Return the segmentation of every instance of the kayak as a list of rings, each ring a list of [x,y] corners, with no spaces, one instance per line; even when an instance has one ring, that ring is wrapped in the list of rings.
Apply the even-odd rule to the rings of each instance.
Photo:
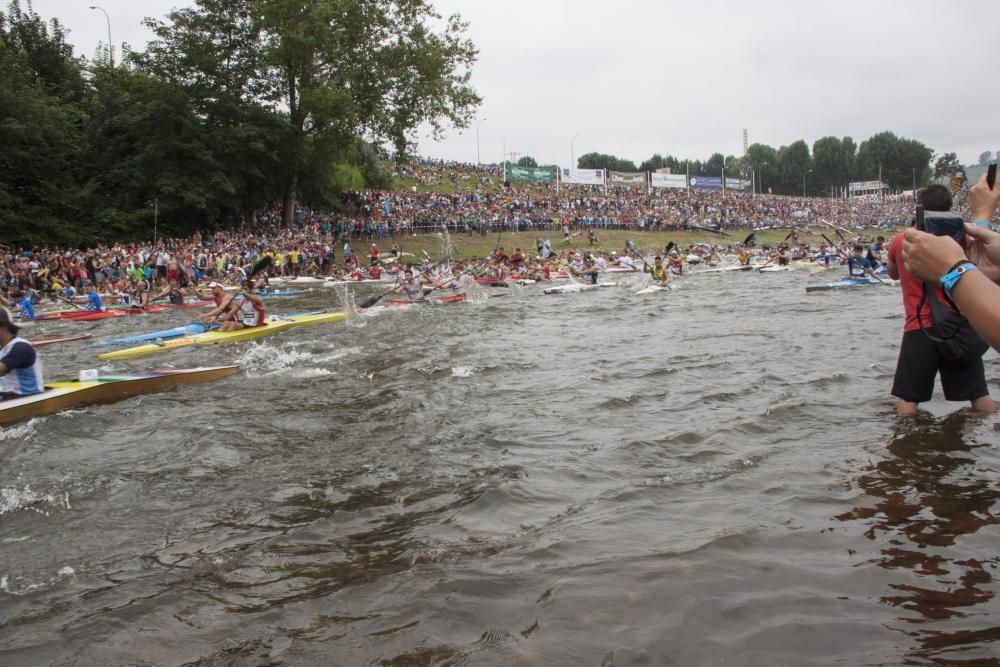
[[[845,279],[832,282],[809,285],[805,288],[807,292],[853,288],[871,285],[891,285],[898,284],[893,281],[885,280],[881,281],[871,278],[860,278],[856,279]]]
[[[698,275],[707,274],[715,274],[739,271],[748,271],[756,268],[751,265],[736,265],[738,266],[733,266],[717,268],[711,268],[703,270],[697,272]]]
[[[96,346],[111,345],[121,346],[128,345],[133,345],[150,341],[165,340],[205,332],[206,330],[206,325],[201,323],[193,323],[191,324],[175,327],[169,329],[99,342]]]
[[[280,298],[296,296],[306,294],[309,290],[301,289],[287,289],[283,290],[272,290],[257,294],[262,298]]]
[[[59,319],[77,321],[90,321],[134,315],[147,314],[152,314],[180,308],[193,308],[214,305],[212,301],[192,301],[182,304],[167,304],[153,305],[143,309],[136,307],[114,308],[98,311],[79,310],[75,311],[64,311],[53,317],[46,316],[38,319]]]
[[[593,290],[606,287],[612,287],[618,284],[614,282],[604,282],[606,283],[588,284],[584,284],[576,283],[556,286],[544,289],[544,294],[553,294],[574,293]]]
[[[225,366],[176,370],[151,371],[146,373],[99,376],[95,379],[81,381],[75,380],[49,383],[43,392],[29,396],[0,402],[0,425],[6,425],[35,417],[53,414],[69,408],[95,404],[116,402],[136,395],[163,391],[180,384],[192,384],[213,381],[238,372],[239,366]]]
[[[342,321],[347,316],[342,311],[285,316],[270,316],[262,326],[246,328],[233,331],[211,331],[180,336],[172,339],[157,341],[120,350],[98,354],[100,360],[115,360],[135,358],[186,347],[235,343],[282,332],[288,329]]]
[[[320,278],[308,276],[282,278],[280,277],[270,278],[269,281],[275,283],[280,283],[284,285],[319,284],[325,283],[325,278]]]
[[[43,339],[38,339],[29,341],[33,347],[39,347],[61,343],[88,339],[92,336],[89,333],[84,335]]]
[[[500,280],[485,278],[477,278],[476,283],[488,286],[497,287],[508,287],[512,284],[523,285],[535,284],[537,280],[529,279],[508,279]]]
[[[654,285],[650,285],[637,291],[635,294],[640,295],[656,293],[661,292],[670,291],[673,289],[668,286]]]
[[[340,279],[331,277],[326,279],[325,284],[328,285],[334,285],[369,284],[375,284],[393,282],[394,277],[388,277],[385,279],[371,279],[369,278],[357,280],[351,279]]]
[[[466,296],[465,294],[455,294],[436,298],[426,299],[423,301],[417,301],[403,300],[389,301],[384,304],[387,307],[392,307],[412,305],[423,305],[435,303],[447,303],[460,302],[465,300]]]
[[[636,268],[620,267],[610,267],[605,271],[608,273],[633,273],[641,270]]]
[[[776,265],[772,266],[768,266],[759,268],[758,271],[762,273],[780,272],[791,271],[793,267],[787,266],[783,266]]]

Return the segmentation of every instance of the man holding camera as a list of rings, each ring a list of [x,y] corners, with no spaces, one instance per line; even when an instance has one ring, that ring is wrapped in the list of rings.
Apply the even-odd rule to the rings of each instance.
[[[934,282],[944,279],[950,284],[951,298],[979,334],[995,349],[1000,350],[1000,287],[996,283],[1000,282],[1000,235],[992,231],[990,222],[1000,202],[1000,188],[990,187],[984,175],[969,192],[969,205],[974,224],[964,226],[968,244],[965,250],[954,240],[946,236],[936,236],[911,229],[904,233],[903,255],[906,271],[919,278]]]
[[[916,414],[919,403],[929,401],[932,395],[935,377],[940,373],[945,398],[950,401],[969,401],[973,411],[994,412],[997,406],[989,395],[982,359],[983,350],[955,356],[950,348],[951,342],[942,338],[943,323],[939,317],[936,327],[935,312],[955,314],[953,310],[942,310],[934,305],[951,303],[949,284],[939,285],[938,279],[948,272],[948,266],[928,280],[926,290],[924,280],[928,274],[914,271],[904,241],[909,242],[912,233],[950,244],[964,260],[961,246],[951,238],[910,229],[893,239],[888,252],[887,267],[889,276],[900,281],[905,314],[904,331],[891,394],[900,399],[896,411],[899,416]],[[962,230],[961,220],[949,212],[952,205],[951,193],[945,186],[932,185],[920,191],[918,202],[923,208],[927,219],[927,228],[932,230],[943,229],[949,224]]]

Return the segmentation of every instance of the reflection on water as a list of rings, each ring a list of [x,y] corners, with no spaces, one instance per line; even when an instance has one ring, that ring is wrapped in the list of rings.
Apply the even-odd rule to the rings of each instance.
[[[974,664],[996,664],[1000,626],[992,614],[996,610],[994,577],[1000,558],[993,540],[976,540],[977,533],[1000,522],[993,509],[1000,492],[995,475],[984,473],[976,450],[983,446],[966,442],[966,433],[982,422],[982,418],[964,410],[938,420],[923,413],[917,418],[901,420],[887,449],[887,456],[859,479],[859,486],[877,501],[871,506],[859,507],[837,518],[846,521],[862,520],[868,527],[864,535],[880,545],[877,566],[896,572],[889,589],[879,597],[884,604],[907,612],[899,616],[897,629],[916,640],[911,657],[939,663],[939,659],[970,660],[992,659]]]

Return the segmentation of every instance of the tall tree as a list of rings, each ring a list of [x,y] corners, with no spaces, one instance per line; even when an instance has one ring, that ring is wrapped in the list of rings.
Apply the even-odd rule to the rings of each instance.
[[[446,19],[439,30],[434,27],[441,19],[426,0],[197,0],[195,8],[170,13],[167,23],[153,23],[159,40],[150,47],[160,61],[156,67],[194,85],[234,74],[238,86],[241,101],[264,105],[283,126],[281,156],[285,222],[291,223],[302,174],[331,171],[338,154],[346,157],[355,153],[357,136],[374,143],[391,142],[399,154],[405,154],[415,128],[425,124],[439,137],[446,123],[466,128],[480,100],[468,81],[477,50],[464,35],[466,26],[457,14]],[[227,48],[205,49],[205,45],[221,44]],[[192,57],[192,45],[204,59]],[[228,42],[219,38],[226,35],[236,36]]]
[[[979,166],[987,166],[992,160],[993,155],[991,151],[985,151],[979,155],[978,162]]]
[[[532,157],[527,155],[522,157],[517,161],[517,165],[523,167],[537,167],[538,165],[536,160]]]
[[[933,175],[936,177],[951,176],[964,169],[964,167],[958,159],[956,153],[946,153],[938,157],[934,165]]]

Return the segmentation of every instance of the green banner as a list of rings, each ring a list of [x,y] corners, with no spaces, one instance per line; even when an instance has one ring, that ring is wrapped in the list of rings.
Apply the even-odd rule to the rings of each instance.
[[[556,179],[556,166],[542,167],[523,167],[511,164],[506,164],[505,181],[524,180],[538,182],[554,182]]]

